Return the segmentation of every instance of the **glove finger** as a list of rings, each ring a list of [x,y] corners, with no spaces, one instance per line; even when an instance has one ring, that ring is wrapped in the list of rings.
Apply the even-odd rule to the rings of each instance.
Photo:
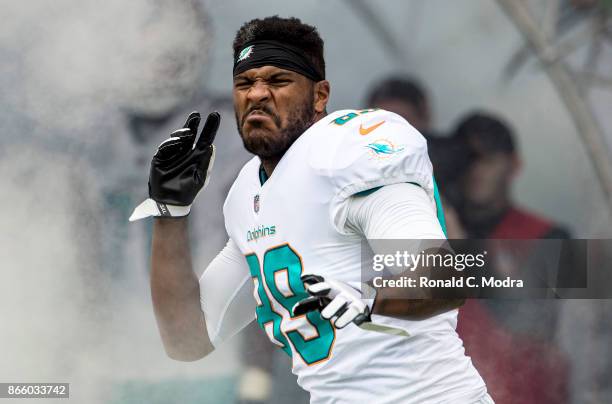
[[[179,143],[180,139],[178,136],[174,137],[171,136],[160,143],[158,147],[158,151],[163,148],[171,145],[177,143]]]
[[[352,322],[360,313],[359,309],[353,305],[350,305],[346,311],[340,316],[335,320],[334,324],[336,328],[341,329]]]
[[[215,111],[215,112],[210,113],[205,123],[199,138],[195,147],[202,150],[211,145],[213,142],[220,124],[220,120],[221,118],[219,113]]]
[[[181,138],[184,143],[184,144],[188,150],[192,150],[194,142],[196,138],[196,133],[198,133],[194,131],[189,128],[182,128],[172,132],[171,136],[173,137],[177,137]]]
[[[304,284],[309,284],[307,285],[323,282],[324,278],[318,275],[312,274],[305,274],[301,276],[301,279]]]
[[[158,160],[162,161],[166,161],[171,159],[178,154],[180,150],[184,147],[184,143],[179,136],[173,136],[163,141],[160,145],[154,157]]]
[[[184,154],[190,150],[192,146],[194,136],[190,133],[189,129],[181,129],[172,133],[170,138],[161,143],[155,156],[159,161],[167,161]]]
[[[348,304],[347,299],[342,296],[338,296],[329,303],[321,312],[321,316],[325,319],[330,319],[346,307]]]
[[[325,296],[329,294],[331,290],[331,286],[327,283],[325,282],[321,282],[319,283],[308,285],[306,285],[306,289],[308,293],[314,296]]]
[[[293,306],[292,311],[294,317],[305,314],[312,311],[318,310],[322,307],[320,307],[319,299],[316,297],[309,297],[300,301]]]
[[[179,139],[171,139],[171,140],[163,144],[158,150],[154,156],[156,160],[164,162],[172,159],[179,154],[183,146]]]
[[[200,123],[201,119],[200,113],[196,111],[190,113],[183,127],[189,129],[194,135],[194,137],[197,133],[198,127]]]

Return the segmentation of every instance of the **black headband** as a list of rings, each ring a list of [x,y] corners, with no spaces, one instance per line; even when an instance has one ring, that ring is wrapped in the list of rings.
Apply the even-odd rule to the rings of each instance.
[[[318,71],[310,60],[305,57],[303,51],[295,47],[278,41],[270,40],[257,40],[246,43],[244,47],[234,62],[233,75],[235,76],[247,70],[264,66],[269,65],[296,72],[316,82],[324,80],[324,73]]]

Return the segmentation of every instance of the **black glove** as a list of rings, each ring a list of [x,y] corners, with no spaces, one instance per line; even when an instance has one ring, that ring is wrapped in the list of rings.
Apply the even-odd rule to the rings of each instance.
[[[199,112],[192,112],[187,119],[183,128],[173,132],[170,138],[161,143],[152,160],[149,179],[149,198],[137,207],[130,218],[130,222],[149,216],[167,216],[174,217],[187,215],[193,202],[199,191],[207,185],[214,160],[215,150],[213,142],[220,123],[220,115],[216,111],[209,114],[201,133],[196,143],[196,135],[201,118]]]

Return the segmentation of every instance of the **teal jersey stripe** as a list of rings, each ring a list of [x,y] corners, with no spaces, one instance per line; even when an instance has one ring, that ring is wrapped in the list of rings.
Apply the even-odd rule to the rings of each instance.
[[[434,199],[436,204],[437,218],[440,225],[446,237],[448,237],[447,230],[443,208],[438,188],[435,178],[432,177],[433,182],[434,186]],[[355,194],[355,196],[366,196],[371,194],[383,187],[374,187],[376,188],[369,189]],[[420,185],[414,182],[408,182],[415,185],[420,186]]]
[[[377,187],[362,191],[355,194],[355,196],[367,196],[382,188],[382,186],[378,186],[380,187]]]
[[[263,186],[263,184],[267,181],[268,177],[262,164],[261,164],[259,168],[259,175],[260,185]]]
[[[444,212],[437,184],[434,177],[432,177],[433,182],[434,186],[434,197],[437,209],[437,217],[445,236],[448,237],[446,223],[445,219]]]

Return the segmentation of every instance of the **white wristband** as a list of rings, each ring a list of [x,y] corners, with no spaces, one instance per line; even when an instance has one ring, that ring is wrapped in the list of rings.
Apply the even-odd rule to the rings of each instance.
[[[190,212],[191,205],[185,206],[179,206],[160,203],[148,198],[135,208],[129,219],[130,222],[153,216],[160,217],[178,217],[187,216]]]
[[[361,288],[362,296],[368,296],[361,299],[368,305],[371,321],[361,323],[359,326],[362,330],[377,332],[393,335],[407,337],[411,335],[404,329],[387,325],[388,324],[377,323],[372,312],[376,295],[377,294],[375,289],[366,283],[362,283]]]

